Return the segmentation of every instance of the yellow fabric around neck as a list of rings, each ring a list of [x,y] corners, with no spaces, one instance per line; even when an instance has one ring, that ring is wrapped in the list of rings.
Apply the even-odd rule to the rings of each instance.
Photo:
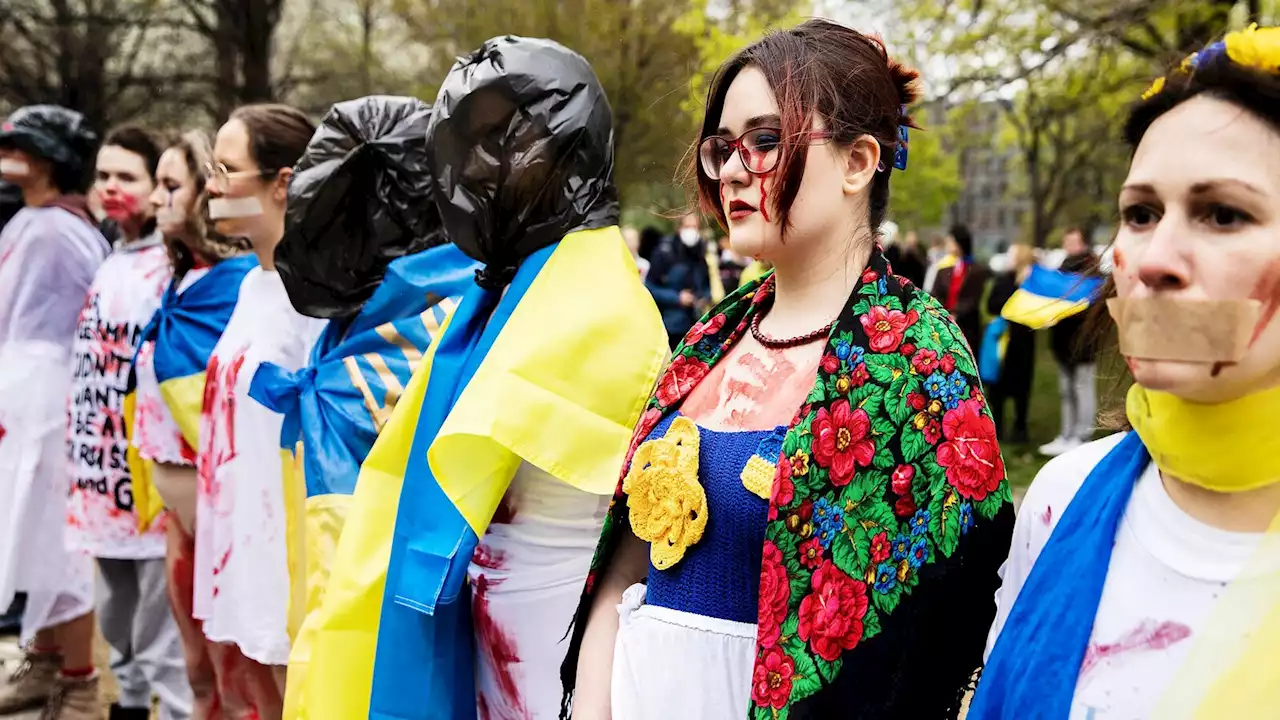
[[[1149,390],[1135,384],[1128,391],[1126,408],[1128,418],[1161,471],[1182,481],[1218,492],[1240,492],[1257,489],[1280,481],[1280,434],[1274,427],[1272,420],[1280,403],[1280,386],[1220,404],[1195,403],[1164,392]]]

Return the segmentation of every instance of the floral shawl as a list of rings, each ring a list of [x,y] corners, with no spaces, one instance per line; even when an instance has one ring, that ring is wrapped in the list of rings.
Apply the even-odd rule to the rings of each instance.
[[[749,716],[755,720],[843,717],[933,719],[956,716],[981,664],[986,635],[996,610],[993,598],[1012,534],[1013,508],[993,422],[977,377],[974,358],[957,326],[937,301],[893,273],[878,246],[831,334],[811,392],[788,429],[773,479],[761,572],[757,648]],[[626,478],[636,448],[665,416],[672,412],[747,331],[753,317],[772,302],[773,284],[768,275],[731,295],[690,331],[663,375],[639,423],[623,473]],[[588,577],[562,673],[566,691],[563,713],[570,708],[580,645],[597,575],[608,565],[620,532],[629,532],[627,499],[620,482]]]

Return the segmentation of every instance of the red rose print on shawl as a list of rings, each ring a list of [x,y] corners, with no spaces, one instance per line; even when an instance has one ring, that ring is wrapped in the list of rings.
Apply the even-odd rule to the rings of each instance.
[[[673,405],[686,395],[706,376],[710,369],[707,363],[682,354],[674,359],[660,381],[657,390],[657,398],[662,405],[669,407]]]
[[[902,342],[906,330],[918,320],[918,313],[913,309],[905,313],[899,310],[892,310],[880,305],[871,306],[869,313],[860,317],[860,322],[868,337],[868,346],[871,351],[877,353],[894,352]]]
[[[754,668],[752,686],[752,700],[757,706],[778,709],[784,708],[791,693],[792,681],[795,671],[794,661],[777,646],[766,650]]]
[[[723,314],[719,314],[709,319],[704,323],[695,324],[686,337],[683,343],[687,346],[695,345],[706,337],[715,335],[723,329],[727,318]]]
[[[790,596],[790,586],[781,551],[772,541],[766,541],[764,546],[760,589],[758,626],[759,637],[758,642],[764,647],[773,647],[778,642],[781,632],[781,624],[787,613]]]
[[[832,404],[830,413],[826,408],[819,409],[812,424],[814,459],[819,465],[830,470],[832,484],[845,487],[853,478],[857,466],[870,467],[875,454],[875,444],[869,437],[871,426],[867,413],[861,408],[854,410],[846,399]]]
[[[937,449],[937,463],[946,470],[946,479],[962,497],[975,501],[981,501],[998,488],[1006,473],[996,439],[996,431],[992,419],[983,413],[983,402],[977,399],[968,399],[945,414],[942,423],[942,432],[946,439]]]
[[[828,560],[814,574],[812,580],[813,591],[802,600],[799,609],[798,635],[807,642],[817,655],[830,662],[837,660],[843,651],[853,649],[861,639],[863,631],[863,619],[869,607],[865,584],[849,577]]]

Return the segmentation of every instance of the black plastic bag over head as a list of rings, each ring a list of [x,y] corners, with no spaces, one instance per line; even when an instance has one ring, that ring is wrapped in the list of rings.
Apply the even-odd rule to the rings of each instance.
[[[11,114],[0,126],[0,147],[15,147],[34,156],[50,161],[58,171],[59,185],[68,191],[81,192],[87,183],[88,171],[94,164],[98,147],[98,137],[81,113],[56,105],[24,106]]]
[[[613,143],[612,114],[605,92],[585,58],[551,40],[506,36],[489,40],[468,57],[460,58],[445,78],[436,101],[428,138],[428,155],[433,184],[432,197],[440,213],[447,238],[468,255],[486,265],[480,282],[494,288],[505,286],[523,259],[574,231],[616,225],[619,216],[618,195],[613,178]]]
[[[424,102],[410,97],[372,96],[335,104],[321,122],[301,159],[296,163],[288,192],[285,233],[275,252],[276,266],[293,305],[302,314],[319,318],[349,317],[357,314],[382,281],[388,265],[396,259],[444,242],[437,213],[428,196],[430,177],[426,163],[426,133],[432,111]]]

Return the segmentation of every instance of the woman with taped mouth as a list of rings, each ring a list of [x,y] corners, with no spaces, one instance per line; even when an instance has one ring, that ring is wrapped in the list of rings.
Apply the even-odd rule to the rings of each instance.
[[[149,198],[172,278],[162,296],[159,309],[143,331],[133,365],[132,394],[125,401],[126,422],[131,423],[129,460],[137,518],[143,527],[159,526],[164,536],[165,552],[161,589],[168,589],[161,599],[170,606],[177,626],[194,703],[192,717],[201,720],[220,719],[224,708],[239,708],[245,701],[235,699],[240,684],[217,682],[219,671],[226,668],[224,648],[208,640],[192,613],[197,476],[195,462],[208,359],[233,312],[243,277],[258,264],[245,238],[226,238],[213,231],[205,215],[213,143],[206,132],[195,130],[185,133],[159,156],[155,187]]]
[[[217,132],[210,171],[208,213],[216,233],[248,240],[260,264],[243,276],[235,308],[208,360],[196,458],[197,478],[193,615],[203,622],[203,631],[224,656],[225,681],[235,683],[244,706],[223,708],[229,717],[280,718],[290,643],[287,628],[289,577],[287,566],[284,481],[279,450],[281,417],[251,399],[248,387],[259,364],[269,361],[290,371],[300,368],[324,323],[295,312],[274,267],[274,250],[283,234],[288,182],[315,128],[302,111],[283,105],[267,104],[239,107]]]
[[[1107,303],[1132,380],[1119,433],[1068,452],[1044,466],[1022,503],[990,638],[989,658],[968,717],[978,720],[1025,718],[1272,718],[1280,704],[1280,666],[1274,660],[1280,641],[1280,445],[1273,420],[1280,403],[1280,324],[1274,320],[1280,297],[1280,29],[1250,29],[1204,48],[1156,81],[1133,109],[1123,131],[1132,149],[1130,172],[1118,196],[1121,218]]]
[[[574,643],[563,670],[574,719],[659,720],[666,718],[953,718],[977,668],[1013,514],[995,430],[961,331],[933,298],[892,272],[876,240],[888,206],[891,173],[906,166],[908,105],[916,99],[916,73],[891,59],[881,41],[837,24],[816,20],[768,36],[729,59],[711,84],[695,167],[700,206],[726,226],[735,252],[771,263],[774,271],[736,291],[691,330],[660,381],[637,429],[574,628]]]

